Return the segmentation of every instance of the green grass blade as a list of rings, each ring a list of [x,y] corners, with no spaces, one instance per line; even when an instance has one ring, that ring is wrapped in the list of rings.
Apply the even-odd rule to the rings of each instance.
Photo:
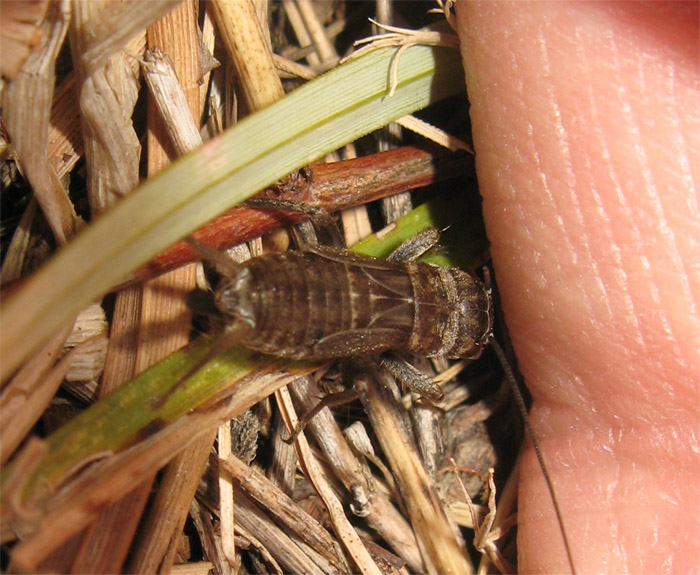
[[[274,369],[272,364],[290,374],[310,369],[308,364],[287,362],[253,353],[242,347],[234,348],[220,355],[195,374],[184,384],[170,390],[207,352],[212,342],[210,338],[201,338],[189,348],[170,355],[79,415],[46,439],[46,451],[23,486],[20,501],[32,501],[36,496],[35,490],[51,491],[64,482],[67,476],[84,462],[91,461],[103,453],[118,454],[183,416],[201,408],[226,389],[236,389],[236,393],[249,393],[239,385],[245,378],[261,370]],[[373,235],[352,248],[368,255],[384,256],[409,237],[428,226],[458,231],[458,237],[464,237],[464,231],[480,220],[480,213],[469,208],[456,209],[455,202],[438,198],[420,206],[395,222],[392,231]],[[483,237],[472,247],[462,245],[474,265],[480,265],[473,254],[483,254],[485,243]],[[2,473],[2,486],[12,470],[11,466]],[[243,409],[249,407],[247,399],[236,398]],[[453,251],[441,251],[440,257],[447,258]],[[286,382],[280,380],[278,387]]]
[[[488,261],[488,243],[486,239],[480,204],[476,195],[470,199],[469,195],[465,195],[456,203],[453,198],[438,197],[417,207],[407,214],[394,222],[387,230],[372,235],[354,245],[351,249],[375,257],[384,259],[398,246],[428,226],[434,227],[442,231],[439,245],[429,251],[420,259],[446,268],[455,267],[467,270],[477,269]]]
[[[131,272],[171,244],[217,215],[292,171],[404,115],[463,91],[461,64],[457,53],[449,50],[416,46],[401,55],[397,90],[393,97],[387,97],[391,65],[397,49],[379,50],[343,65],[291,93],[280,101],[245,119],[232,129],[174,163],[157,176],[145,182],[107,213],[99,218],[54,257],[0,308],[0,355],[0,380],[5,380],[21,362],[73,314],[102,296]]]

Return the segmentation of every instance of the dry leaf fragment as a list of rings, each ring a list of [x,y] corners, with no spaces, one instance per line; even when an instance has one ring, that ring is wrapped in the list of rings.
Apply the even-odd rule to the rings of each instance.
[[[47,7],[47,0],[25,0],[16,2],[4,2],[0,14],[0,52],[2,56],[0,63],[0,71],[3,77],[10,80],[15,77],[34,47],[41,41],[42,35],[40,24],[45,15]]]

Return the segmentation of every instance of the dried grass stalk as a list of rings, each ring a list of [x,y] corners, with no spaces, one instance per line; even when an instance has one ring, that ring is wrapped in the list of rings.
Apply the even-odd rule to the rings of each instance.
[[[247,0],[212,0],[212,8],[216,22],[228,54],[236,71],[237,80],[241,83],[240,96],[249,111],[259,110],[276,101],[284,96],[284,90],[277,74],[270,49],[251,1]]]
[[[348,444],[335,419],[328,408],[324,408],[310,420],[307,429],[319,446],[327,463],[344,486],[351,499],[350,508],[358,517],[362,517],[392,548],[399,556],[405,560],[413,571],[421,572],[425,570],[415,538],[409,525],[376,483],[368,466],[358,459]],[[309,412],[316,407],[317,399],[321,394],[320,390],[309,376],[297,380],[290,387],[303,412]]]
[[[72,357],[69,352],[55,367],[54,363],[73,327],[72,321],[56,334],[37,355],[35,361],[27,363],[8,384],[3,387],[0,397],[0,410],[2,414],[0,421],[0,462],[5,463],[14,452],[46,409],[68,371]]]
[[[196,16],[193,2],[189,1],[181,4],[148,30],[148,43],[155,48],[159,46],[170,52],[179,64],[179,76],[185,79],[189,91],[186,95],[173,68],[162,70],[161,77],[170,79],[168,105],[176,102],[179,106],[165,106],[161,100],[165,95],[161,90],[150,94],[157,104],[151,110],[167,111],[171,116],[160,119],[157,114],[149,114],[148,151],[148,173],[153,176],[168,163],[167,133],[179,156],[202,143],[191,115],[199,109],[199,91],[197,85],[199,41],[195,33]],[[128,326],[137,330],[135,372],[139,373],[188,342],[192,314],[185,297],[195,286],[195,270],[192,264],[150,281],[141,288],[141,297],[136,300],[118,298],[117,305],[136,305],[138,320]],[[158,492],[159,498],[154,504],[132,554],[130,569],[135,572],[152,571],[172,565],[175,546],[172,542],[182,527],[214,437],[212,431],[188,449],[186,454],[173,463],[176,473],[166,473],[167,482]],[[125,498],[102,514],[83,539],[79,556],[72,568],[79,572],[112,572],[121,570],[143,510],[151,490],[153,475],[135,489]],[[105,387],[112,386],[106,380]]]
[[[469,572],[464,550],[435,491],[434,482],[414,448],[393,397],[386,395],[380,384],[358,383],[362,398],[397,481],[374,477],[364,458],[353,451],[328,411],[308,424],[323,456],[323,463],[301,436],[297,448],[302,468],[328,507],[336,539],[282,492],[292,490],[293,459],[287,456],[279,481],[283,489],[226,451],[229,418],[310,369],[305,365],[274,376],[264,373],[235,381],[236,395],[229,389],[202,403],[191,399],[187,409],[169,420],[161,409],[172,398],[168,390],[140,410],[116,407],[147,422],[132,435],[114,433],[122,442],[71,460],[71,469],[60,468],[61,450],[54,435],[44,445],[33,442],[18,456],[4,481],[3,512],[9,512],[13,524],[3,526],[3,538],[23,537],[13,550],[12,568],[27,570],[65,563],[73,571],[121,571],[155,472],[169,462],[155,499],[132,550],[129,572],[170,571],[187,511],[191,512],[208,556],[220,573],[231,573],[241,565],[234,543],[256,549],[267,570],[380,573],[380,566],[405,571],[402,561],[414,572]],[[137,183],[140,149],[131,118],[137,87],[136,59],[142,54],[144,25],[174,6],[168,2],[76,2],[71,39],[76,74],[65,77],[53,114],[71,114],[70,95],[79,92],[93,214],[97,215]],[[196,119],[202,110],[197,82],[210,68],[201,58],[194,0],[188,0],[148,31],[149,46],[155,50],[145,57],[147,81],[156,99],[159,116],[169,128],[167,137],[151,124],[149,138],[149,177],[172,158],[201,144]],[[186,341],[190,318],[181,298],[160,297],[166,291],[185,293],[194,283],[189,269],[137,288],[126,289],[118,296],[112,328],[111,346],[102,394],[119,386],[124,380]],[[249,113],[280,99],[283,93],[265,32],[249,0],[213,0],[209,6],[234,65]],[[220,535],[204,510],[192,499],[218,425],[223,422],[219,444],[221,474],[219,515]],[[300,32],[315,47],[308,64],[331,65],[339,58],[312,2],[303,0],[285,7],[299,16]],[[60,123],[54,118],[52,142],[43,139],[41,150],[58,149],[65,159],[49,158],[53,174],[70,170],[81,150],[80,142],[59,137]],[[364,540],[343,507],[351,498],[351,510],[381,537],[402,559]],[[94,522],[73,560],[67,552],[53,561],[48,554],[90,523]],[[317,395],[305,377],[293,385],[305,410]],[[282,415],[291,427],[296,420],[285,388],[277,393]],[[78,442],[98,426],[94,424],[66,438]],[[186,65],[173,74],[169,60]],[[159,149],[157,142],[173,141],[172,149]],[[232,501],[232,482],[242,494]],[[213,47],[212,27],[204,38]],[[163,80],[170,84],[166,90],[156,88]],[[97,511],[110,507],[96,523]],[[386,470],[376,455],[366,455]],[[397,507],[406,508],[410,524]],[[148,120],[157,116],[152,106]]]
[[[295,369],[281,370],[281,366],[272,373],[260,374],[239,380],[216,400],[197,410],[191,410],[160,430],[144,430],[145,438],[116,455],[108,453],[94,454],[93,458],[110,455],[67,483],[58,493],[56,483],[44,483],[28,497],[21,497],[33,475],[15,464],[5,484],[15,487],[3,491],[3,512],[8,514],[1,523],[5,540],[20,535],[23,540],[14,548],[12,557],[18,569],[34,572],[50,552],[96,519],[97,511],[105,505],[116,501],[163,466],[187,445],[208,434],[224,421],[243,411],[271,394],[274,390],[300,376],[303,372]],[[76,471],[93,461],[82,461],[79,467],[69,470],[58,479],[62,484]],[[26,511],[17,509],[20,504]],[[71,446],[66,444],[65,449],[70,450]],[[35,465],[42,460],[34,459]]]
[[[264,509],[268,511],[287,533],[292,535],[294,539],[305,544],[309,548],[314,549],[323,557],[329,572],[347,572],[348,567],[341,550],[335,540],[319,523],[300,508],[298,504],[280,490],[254,467],[247,466],[233,455],[229,455],[226,459],[222,459],[220,465],[231,473],[236,486],[244,492]]]
[[[137,68],[134,61],[120,52],[107,58],[105,49],[101,48],[91,53],[96,38],[100,38],[103,28],[101,17],[111,3],[105,0],[99,0],[92,2],[76,2],[69,35],[78,81],[82,129],[88,172],[88,197],[92,214],[96,216],[138,185],[138,171],[141,148],[131,118],[138,93]]]
[[[342,505],[334,491],[320,464],[313,453],[303,433],[298,436],[295,445],[303,471],[325,504],[336,534],[348,555],[353,561],[362,574],[379,575],[381,572],[346,516]],[[275,393],[280,410],[288,428],[294,429],[299,423],[287,388],[281,388]]]
[[[6,92],[4,104],[8,128],[12,137],[12,141],[41,208],[58,243],[63,245],[77,232],[80,222],[70,201],[54,170],[50,166],[46,156],[49,123],[55,82],[55,63],[71,17],[69,0],[51,2],[42,26],[43,36],[42,46],[30,56]]]
[[[163,17],[178,5],[180,0],[151,0],[144,2],[137,0],[127,0],[118,3],[89,0],[75,0],[75,10],[78,27],[86,25],[90,28],[78,32],[79,49],[74,58],[79,58],[75,68],[81,69],[86,77],[92,75],[93,71],[104,66],[111,57],[132,42],[134,37],[140,35],[153,22]]]
[[[48,132],[47,149],[48,162],[54,169],[60,179],[69,173],[84,154],[80,117],[80,112],[76,88],[75,74],[71,71],[55,89]]]
[[[38,0],[40,1],[7,2],[3,5],[0,32],[0,52],[3,56],[0,62],[0,70],[4,78],[13,79],[19,71],[33,49],[41,40],[43,34],[40,25],[45,16],[48,5],[47,0]]]
[[[473,569],[463,546],[456,533],[432,481],[426,472],[412,438],[409,434],[395,398],[381,374],[368,363],[362,362],[354,379],[354,384],[397,482],[420,548],[429,573],[471,573]]]

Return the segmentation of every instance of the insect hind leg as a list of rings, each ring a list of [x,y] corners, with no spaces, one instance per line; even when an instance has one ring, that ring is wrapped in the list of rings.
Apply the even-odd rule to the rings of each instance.
[[[358,398],[358,394],[354,389],[350,389],[324,396],[314,407],[304,413],[297,425],[288,438],[283,438],[283,441],[288,444],[293,443],[299,435],[313,418],[322,410],[327,407],[328,408],[338,407],[350,403]]]
[[[438,243],[440,236],[439,230],[433,227],[429,227],[422,230],[399,245],[387,258],[388,261],[395,262],[405,262],[415,260],[424,254]]]
[[[243,205],[250,208],[275,210],[302,213],[307,216],[313,227],[317,230],[323,230],[327,235],[330,240],[331,245],[338,247],[346,247],[341,233],[335,221],[330,214],[321,208],[289,200],[256,197],[248,199]],[[301,243],[310,243],[305,238]]]
[[[431,401],[440,401],[443,397],[443,393],[440,387],[428,376],[420,371],[415,367],[404,359],[392,353],[386,353],[381,356],[381,365],[405,386],[425,398]]]

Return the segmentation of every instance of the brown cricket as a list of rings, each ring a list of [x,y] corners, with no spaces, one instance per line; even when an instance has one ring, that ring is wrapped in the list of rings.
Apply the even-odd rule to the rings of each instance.
[[[429,357],[443,355],[451,358],[478,357],[491,332],[493,319],[490,294],[475,276],[457,269],[449,270],[424,262],[394,262],[325,247],[312,247],[304,251],[272,254],[252,259],[239,265],[233,275],[222,280],[214,295],[216,304],[229,328],[239,330],[241,343],[247,347],[268,354],[293,358],[320,359],[378,354],[386,350],[403,351]]]
[[[438,242],[439,232],[434,228],[428,228],[398,247],[385,261],[334,247],[307,245],[304,250],[264,255],[238,264],[191,239],[190,243],[225,274],[214,292],[214,301],[224,320],[225,332],[205,361],[231,345],[240,344],[263,353],[283,357],[318,360],[383,354],[382,363],[400,381],[418,393],[431,399],[441,399],[442,391],[430,379],[406,362],[392,356],[391,352],[405,352],[426,357],[443,356],[453,359],[478,357],[486,345],[491,345],[504,368],[548,487],[558,521],[572,574],[576,572],[554,488],[528,417],[527,408],[503,351],[493,337],[494,310],[490,290],[473,274],[457,269],[445,269],[435,265],[414,260]],[[289,202],[261,200],[250,205],[302,211],[318,224],[328,226],[328,213]]]
[[[440,233],[434,228],[428,228],[399,246],[385,261],[335,247],[308,245],[303,250],[269,254],[236,264],[192,240],[193,245],[225,272],[214,292],[214,303],[224,319],[225,330],[219,347],[227,347],[235,343],[266,354],[297,359],[321,360],[337,358],[377,355],[383,352],[405,352],[426,357],[445,356],[452,359],[478,357],[490,338],[493,326],[493,308],[490,292],[475,275],[458,269],[449,270],[429,263],[412,261],[438,242]],[[401,382],[429,399],[440,399],[441,391],[430,379],[408,364],[386,353],[382,362]],[[317,220],[321,217],[315,211],[312,215]]]

